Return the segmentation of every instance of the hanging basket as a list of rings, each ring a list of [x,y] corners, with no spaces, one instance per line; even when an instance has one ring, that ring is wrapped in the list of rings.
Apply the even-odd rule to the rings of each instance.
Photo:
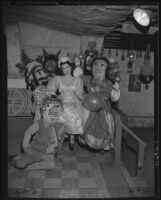
[[[150,83],[153,79],[153,75],[154,69],[153,67],[148,60],[145,60],[145,61],[141,68],[140,75],[140,79],[142,83],[146,84]]]
[[[140,74],[139,77],[142,83],[145,84],[149,84],[153,79],[153,75],[143,76],[145,75]]]
[[[142,83],[146,84],[150,83],[153,79],[154,69],[153,65],[150,63],[151,56],[150,55],[150,45],[147,45],[147,48],[146,53],[144,57],[144,62],[142,66],[141,65],[140,75],[141,76],[139,76]]]

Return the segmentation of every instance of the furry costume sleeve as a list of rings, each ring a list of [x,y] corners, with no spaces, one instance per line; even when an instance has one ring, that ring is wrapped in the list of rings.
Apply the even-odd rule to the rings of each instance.
[[[49,96],[53,94],[54,96],[57,89],[58,89],[60,84],[60,80],[59,76],[56,76],[50,80],[47,86],[47,95],[49,95]]]
[[[34,120],[39,120],[41,119],[40,108],[41,108],[43,99],[46,97],[46,88],[44,86],[40,86],[36,88],[33,92],[34,101],[35,105],[35,115]]]
[[[22,144],[22,146],[25,152],[25,148],[26,150],[29,146],[29,143],[32,135],[33,135],[37,132],[39,128],[38,121],[36,122],[29,127],[25,132]]]
[[[82,99],[83,89],[83,83],[81,79],[81,78],[78,77],[76,84],[76,97],[77,95],[79,99]]]
[[[120,84],[116,83],[114,85],[113,83],[113,88],[111,92],[111,99],[113,102],[117,102],[115,101],[119,100],[120,96],[120,92],[119,85]]]

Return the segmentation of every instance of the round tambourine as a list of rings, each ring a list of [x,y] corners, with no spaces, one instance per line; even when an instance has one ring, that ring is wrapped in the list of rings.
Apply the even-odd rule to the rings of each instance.
[[[92,92],[94,93],[85,94],[83,98],[83,104],[86,109],[90,111],[99,111],[102,107],[103,109],[104,103],[101,96],[96,92]]]
[[[27,102],[27,97],[25,91],[22,89],[10,89],[12,88],[8,89],[8,116],[19,116],[23,114],[26,108]]]

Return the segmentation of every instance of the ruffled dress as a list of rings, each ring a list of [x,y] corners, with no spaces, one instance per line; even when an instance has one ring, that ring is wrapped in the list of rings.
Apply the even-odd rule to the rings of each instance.
[[[96,149],[101,149],[108,150],[113,147],[114,143],[114,120],[110,107],[109,100],[110,98],[113,102],[119,99],[120,95],[120,91],[115,91],[114,92],[113,87],[111,82],[105,79],[97,82],[93,82],[96,80],[89,81],[89,83],[87,86],[89,94],[91,89],[92,88],[96,86],[97,86],[99,90],[98,92],[99,94],[105,102],[105,108],[98,111],[94,112],[87,110],[85,110],[84,115],[83,114],[85,124],[84,127],[84,132],[83,136],[85,143],[89,145],[92,148],[98,150]]]
[[[68,86],[63,83],[60,76],[57,76],[49,83],[48,88],[50,91],[55,90],[58,88],[59,88],[60,95],[59,98],[61,99],[63,106],[63,113],[59,118],[59,122],[63,123],[65,125],[67,133],[70,134],[81,134],[83,133],[82,114],[82,106],[81,101],[77,98],[77,94],[81,94],[83,90],[81,78],[75,78],[74,82],[70,85]]]

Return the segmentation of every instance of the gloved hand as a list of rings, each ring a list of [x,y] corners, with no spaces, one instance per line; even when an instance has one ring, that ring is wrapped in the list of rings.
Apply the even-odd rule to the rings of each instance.
[[[53,143],[49,143],[49,145],[47,149],[46,148],[46,153],[49,154],[49,153],[53,153],[55,148],[55,144]]]
[[[121,85],[117,82],[116,81],[113,85],[113,87],[115,90],[119,90],[120,86]]]
[[[50,90],[46,90],[46,95],[50,97],[51,96],[53,95],[56,96],[56,93],[55,92]]]

